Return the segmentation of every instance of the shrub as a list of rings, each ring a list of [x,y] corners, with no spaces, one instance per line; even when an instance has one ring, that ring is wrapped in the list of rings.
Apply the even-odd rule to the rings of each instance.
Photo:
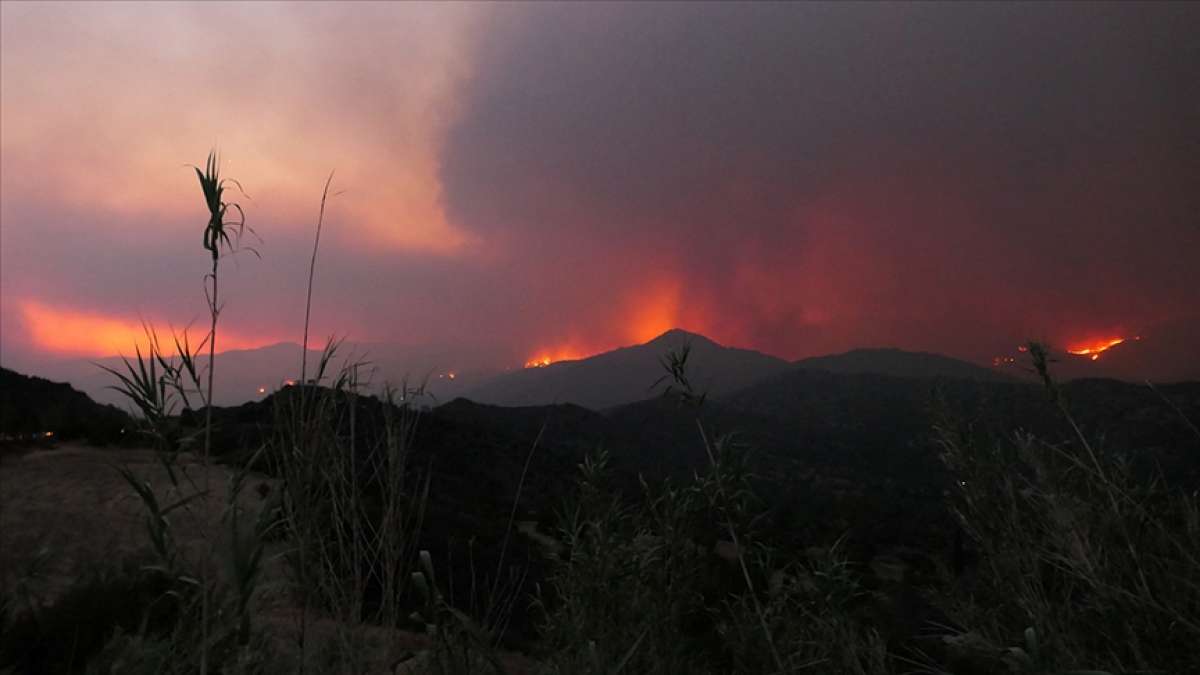
[[[9,666],[22,674],[83,672],[89,661],[117,633],[157,636],[168,634],[173,630],[181,612],[181,597],[175,593],[170,579],[164,574],[129,563],[119,568],[102,568],[88,572],[77,580],[50,606],[42,606],[32,602],[12,615],[0,639],[0,667]]]
[[[973,628],[986,643],[1001,645],[1021,643],[1009,651],[1031,673],[1096,667],[1111,672],[1200,673],[1195,645],[1200,644],[1200,502],[1195,494],[1171,485],[1166,476],[1140,476],[1132,469],[1134,457],[1120,449],[1095,445],[1079,428],[1048,373],[1044,351],[1036,344],[1029,349],[1050,396],[1077,435],[1068,443],[1051,443],[1021,432],[1011,438],[982,444],[941,428],[942,456],[955,475],[957,487],[955,514],[981,554],[980,567],[972,583],[960,586],[951,610],[962,624]]]

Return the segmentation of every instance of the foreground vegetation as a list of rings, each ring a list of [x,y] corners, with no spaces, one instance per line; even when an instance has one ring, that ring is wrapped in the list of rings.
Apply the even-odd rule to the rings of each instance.
[[[199,346],[174,335],[166,347],[148,330],[149,346],[112,375],[140,415],[142,437],[160,464],[152,479],[128,466],[113,467],[142,506],[145,545],[139,554],[95,566],[52,597],[38,597],[36,579],[47,555],[4,560],[0,669],[18,673],[538,672],[543,673],[1200,673],[1200,497],[1188,472],[1167,473],[1149,448],[1104,444],[1085,430],[1039,345],[1029,345],[1033,368],[1043,381],[1042,408],[1069,432],[1052,438],[977,424],[977,416],[935,396],[929,447],[896,447],[881,474],[918,464],[935,493],[918,508],[835,484],[830,490],[758,444],[748,416],[728,418],[690,384],[687,349],[663,355],[666,393],[648,414],[661,415],[663,454],[684,458],[669,466],[609,452],[586,433],[589,418],[580,411],[504,412],[523,448],[439,459],[428,447],[432,432],[461,433],[479,411],[464,409],[451,419],[421,412],[427,400],[420,386],[371,387],[367,363],[340,355],[336,339],[295,385],[246,410],[252,434],[234,435],[235,417],[212,407],[218,254],[236,249],[236,223],[227,228],[215,159],[199,174],[209,215],[205,236],[211,333]],[[913,521],[906,546],[888,545],[872,523],[889,507]],[[1194,434],[1172,448],[1200,465],[1200,433],[1166,395],[1161,406]],[[549,447],[546,434],[567,419],[577,442]],[[490,448],[487,437],[456,437],[456,448]],[[867,483],[873,466],[859,457],[850,476]]]

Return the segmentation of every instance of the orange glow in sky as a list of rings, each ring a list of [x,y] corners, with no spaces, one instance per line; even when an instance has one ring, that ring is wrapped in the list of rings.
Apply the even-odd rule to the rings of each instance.
[[[652,286],[646,291],[636,293],[629,301],[631,306],[628,314],[626,338],[634,343],[644,343],[671,329],[682,325],[680,306],[680,283],[672,281],[665,281]]]
[[[102,3],[71,7],[6,7],[4,19],[3,176],[6,195],[44,194],[55,203],[124,216],[150,213],[161,219],[194,215],[198,193],[188,162],[200,161],[213,144],[228,149],[221,164],[225,175],[243,181],[255,204],[253,222],[261,223],[261,213],[278,214],[280,223],[307,231],[321,194],[321,179],[336,165],[333,193],[350,188],[351,197],[330,201],[330,222],[354,223],[353,235],[333,234],[345,246],[455,254],[472,242],[468,232],[447,222],[440,196],[440,140],[457,98],[457,85],[469,72],[469,27],[487,8],[465,6],[380,6],[344,13],[331,7],[238,7],[239,20],[180,6],[150,5],[139,7]],[[312,97],[322,76],[337,81],[352,76],[358,84],[339,103],[355,111],[358,127],[373,130],[361,136],[314,133],[346,122],[339,107]],[[344,52],[338,45],[343,31],[358,43],[373,43],[383,35],[405,45],[381,67],[353,61],[364,52],[328,60],[320,52]],[[261,42],[268,34],[274,60],[230,78],[230,64],[262,63]],[[121,71],[127,99],[112,95],[110,88],[87,85]],[[309,31],[337,15],[339,31]],[[387,96],[386,114],[373,114],[384,91],[405,93]],[[135,218],[117,218],[108,227],[118,232]],[[189,72],[188,87],[175,86],[178,72]],[[329,45],[316,47],[316,35],[328,36]],[[117,42],[111,41],[117,26],[126,26]],[[96,166],[103,166],[106,180],[97,180]],[[263,104],[267,86],[272,104]]]
[[[556,362],[581,359],[624,346],[645,343],[672,329],[684,327],[691,331],[702,332],[706,330],[701,317],[695,311],[684,312],[681,300],[681,283],[673,279],[650,281],[638,288],[624,299],[616,313],[618,317],[607,337],[583,340],[576,338],[562,340],[552,347],[542,347],[534,350],[524,364],[525,368],[545,367]]]
[[[26,301],[20,306],[25,329],[31,342],[41,350],[58,354],[92,357],[114,356],[118,354],[133,355],[136,347],[147,353],[147,340],[144,328],[139,321],[53,306],[35,301]],[[221,330],[218,343],[219,350],[256,348],[277,342],[269,339],[251,339]],[[195,348],[204,338],[208,331],[193,327],[186,332],[190,344]],[[164,345],[173,344],[169,332],[158,336]]]

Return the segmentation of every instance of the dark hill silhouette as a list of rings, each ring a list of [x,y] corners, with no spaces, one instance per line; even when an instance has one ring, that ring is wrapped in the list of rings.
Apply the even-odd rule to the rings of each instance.
[[[1021,428],[1054,443],[1071,439],[1074,433],[1039,384],[950,378],[902,377],[797,369],[781,372],[741,389],[708,399],[699,408],[662,395],[598,412],[572,404],[520,407],[486,405],[460,398],[422,412],[413,442],[410,467],[431,473],[429,499],[420,547],[445,553],[448,574],[459,588],[470,587],[472,569],[494,570],[525,463],[530,458],[516,519],[537,521],[543,532],[555,532],[555,514],[577,489],[578,467],[587,453],[605,449],[611,458],[612,484],[629,499],[641,495],[641,476],[652,484],[666,477],[686,478],[707,471],[708,457],[695,421],[701,419],[710,440],[746,449],[756,479],[755,490],[772,511],[761,523],[761,535],[791,550],[844,536],[847,553],[860,562],[894,546],[915,546],[932,554],[950,550],[954,530],[944,496],[949,479],[938,458],[934,426],[948,427],[982,449]],[[1125,452],[1149,471],[1163,471],[1177,486],[1200,486],[1197,438],[1180,414],[1200,418],[1200,382],[1151,388],[1108,380],[1085,380],[1063,384],[1062,395],[1085,433],[1101,448]],[[273,421],[275,398],[296,392],[291,386],[262,401],[216,412],[215,450],[234,463],[260,446]],[[383,403],[372,396],[359,396],[358,430],[365,442],[358,452],[369,453]],[[540,553],[522,537],[510,551],[514,564],[528,565],[527,589],[545,578]]]
[[[273,391],[287,379],[299,377],[301,349],[298,343],[280,343],[258,348],[223,351],[217,355],[218,370],[216,388],[216,405],[236,405],[249,400],[261,399],[258,388]],[[128,405],[128,399],[110,388],[117,379],[101,368],[106,367],[125,373],[125,365],[120,355],[90,359],[66,359],[44,364],[37,370],[50,377],[69,382],[98,402],[118,405],[123,408]],[[197,358],[197,365],[203,369],[208,364],[207,351]],[[314,364],[319,357],[319,351],[309,350],[309,362]],[[164,348],[171,345],[169,336],[160,335]],[[135,361],[131,346],[127,359]]]
[[[370,372],[375,383],[424,382],[428,391],[444,402],[459,396],[474,382],[481,381],[491,372],[474,363],[462,364],[475,367],[464,371],[456,367],[457,360],[449,350],[432,347],[404,348],[386,343],[344,342],[330,367],[336,368],[348,360],[367,362],[361,373],[365,378]],[[283,342],[256,348],[221,351],[217,356],[218,369],[215,401],[218,406],[235,406],[250,401],[261,400],[289,380],[300,380],[301,348],[297,342]],[[119,355],[92,359],[62,359],[39,364],[35,371],[56,380],[67,381],[97,401],[125,407],[128,402],[123,396],[109,388],[116,379],[98,366],[103,366],[124,372],[125,367]],[[321,350],[309,348],[308,353],[308,377],[312,378],[321,354]],[[201,369],[207,366],[207,352],[196,360]],[[170,347],[170,336],[160,335],[164,347]],[[445,378],[445,373],[457,371],[454,380]]]
[[[47,432],[54,434],[50,438],[65,440],[84,439],[95,444],[104,444],[120,440],[124,429],[130,425],[130,418],[121,410],[112,406],[98,404],[82,392],[76,390],[68,384],[55,382],[38,377],[27,376],[5,368],[0,368],[0,436],[28,438],[36,434],[45,438]]]
[[[854,349],[844,353],[808,358],[793,362],[796,368],[808,370],[819,370],[841,374],[872,374],[902,377],[940,377],[987,381],[1015,381],[1014,377],[1006,373],[942,355],[924,352],[913,352],[892,348]]]
[[[723,346],[703,336],[677,329],[673,329],[644,344],[621,348],[584,359],[554,363],[546,367],[530,368],[500,375],[464,394],[466,398],[483,403],[507,406],[546,405],[556,403],[573,403],[596,411],[652,397],[657,393],[651,386],[664,374],[660,361],[667,351],[691,344],[689,367],[698,388],[715,394],[734,391],[770,375],[782,372],[789,367],[786,361],[756,351]]]

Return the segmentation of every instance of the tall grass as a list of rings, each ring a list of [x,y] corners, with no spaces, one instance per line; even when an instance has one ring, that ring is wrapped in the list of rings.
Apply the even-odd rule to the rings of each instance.
[[[195,656],[201,673],[214,668],[210,653],[214,640],[214,603],[222,604],[222,617],[229,616],[238,645],[246,646],[252,638],[251,601],[263,567],[266,539],[282,535],[288,544],[300,607],[297,669],[306,670],[313,657],[308,641],[310,614],[316,613],[336,619],[334,660],[343,672],[363,672],[370,658],[363,647],[364,632],[371,626],[396,627],[413,623],[406,609],[417,599],[409,596],[417,557],[416,546],[429,489],[429,474],[411,471],[409,463],[424,387],[384,387],[382,399],[363,395],[369,363],[352,358],[337,366],[341,342],[331,338],[322,353],[315,376],[309,378],[306,348],[302,349],[300,386],[286,387],[274,396],[274,418],[263,447],[235,474],[222,520],[228,530],[219,551],[207,523],[214,421],[215,345],[221,308],[218,281],[221,254],[237,251],[245,225],[241,207],[224,201],[225,184],[241,185],[220,176],[216,154],[211,154],[203,171],[196,167],[210,217],[202,241],[211,258],[211,270],[204,278],[210,316],[210,333],[194,348],[184,333],[174,336],[174,354],[164,348],[152,327],[146,326],[147,351],[138,346],[122,368],[105,368],[118,382],[113,387],[132,402],[169,478],[167,496],[126,468],[118,468],[146,508],[146,536],[158,559],[154,569],[169,576],[188,597],[197,599]],[[237,502],[250,466],[265,465],[283,480],[275,509],[264,509],[261,514],[275,519],[247,523]],[[199,525],[207,548],[196,560],[177,549],[173,516],[186,511]],[[309,271],[305,311],[304,344],[308,339],[316,261],[333,174],[324,186]],[[182,449],[202,446],[200,484],[175,465]],[[178,413],[193,412],[197,403],[205,409],[202,439],[184,432]],[[226,560],[224,584],[210,571],[215,556]],[[206,370],[198,365],[198,356],[205,347],[210,352]],[[232,210],[239,215],[235,222],[225,219]]]
[[[1088,668],[1108,672],[1200,673],[1200,504],[1196,495],[1171,484],[1169,476],[1135,470],[1132,456],[1126,449],[1098,446],[1078,424],[1062,391],[1051,376],[1046,349],[1035,342],[1028,350],[1051,401],[1074,432],[1074,438],[1056,444],[1019,431],[1009,439],[980,445],[949,428],[939,428],[944,460],[956,475],[957,493],[953,512],[981,553],[980,569],[956,590],[953,612],[960,623],[973,629],[973,640],[958,640],[964,660],[978,659],[978,651],[1015,644],[1004,653],[1025,672],[1056,673]]]
[[[687,374],[688,347],[663,356],[667,394],[695,411],[698,436],[705,453],[704,468],[685,484],[640,482],[641,495],[623,495],[613,487],[606,453],[589,456],[582,464],[578,495],[562,509],[559,532],[569,556],[551,577],[549,591],[539,601],[546,616],[545,627],[549,673],[800,673],[887,673],[885,647],[878,633],[856,619],[853,613],[866,594],[835,545],[812,560],[779,561],[782,554],[755,533],[764,509],[753,491],[747,449],[730,434],[711,440],[699,411],[706,397],[693,388]]]
[[[355,363],[327,376],[328,363],[336,356],[337,342],[328,343],[312,381],[326,384],[289,388],[276,397],[273,432],[267,443],[267,456],[273,471],[283,479],[281,518],[291,549],[289,558],[300,592],[301,612],[297,638],[302,657],[306,656],[309,614],[316,610],[338,619],[339,652],[344,658],[349,672],[360,672],[363,651],[359,642],[363,627],[374,625],[394,627],[406,623],[402,600],[411,576],[428,488],[428,474],[423,477],[410,470],[409,464],[419,413],[407,403],[420,393],[411,389],[404,391],[405,404],[398,405],[397,390],[387,389],[382,400],[360,397]],[[369,417],[371,424],[363,424],[359,417]]]

